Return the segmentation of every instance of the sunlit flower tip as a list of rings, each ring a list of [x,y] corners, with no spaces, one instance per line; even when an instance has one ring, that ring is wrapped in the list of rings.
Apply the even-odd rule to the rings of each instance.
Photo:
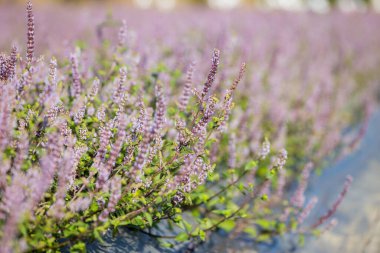
[[[274,166],[275,167],[279,169],[282,169],[286,163],[288,157],[287,155],[287,151],[285,149],[281,149],[277,155]]]
[[[81,140],[85,140],[87,139],[87,135],[88,129],[85,127],[81,127],[79,130],[79,137]]]
[[[265,159],[270,152],[270,143],[266,138],[262,144],[261,148],[259,152],[259,158],[261,159]]]

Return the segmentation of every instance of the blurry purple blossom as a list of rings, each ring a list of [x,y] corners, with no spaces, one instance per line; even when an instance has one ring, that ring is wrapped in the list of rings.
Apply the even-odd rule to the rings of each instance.
[[[348,175],[346,178],[343,188],[338,197],[326,214],[325,214],[319,218],[317,222],[315,222],[312,226],[312,228],[316,228],[327,221],[337,210],[337,209],[343,200],[349,189],[351,185],[353,180],[352,176]]]
[[[298,187],[292,197],[291,200],[292,205],[296,206],[294,207],[302,208],[304,204],[305,200],[305,198],[304,194],[307,187],[308,182],[310,174],[313,168],[313,164],[312,163],[308,163],[303,170],[300,181]]]

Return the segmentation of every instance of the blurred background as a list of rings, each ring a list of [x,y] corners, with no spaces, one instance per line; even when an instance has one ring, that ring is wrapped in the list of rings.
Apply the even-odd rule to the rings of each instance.
[[[154,8],[164,10],[171,10],[175,8],[191,5],[207,7],[215,9],[230,9],[242,7],[247,8],[247,7],[263,9],[279,9],[295,11],[302,11],[307,10],[319,12],[325,12],[338,9],[345,12],[360,11],[366,11],[373,10],[379,12],[380,10],[380,0],[34,0],[33,3],[51,3],[80,4],[96,3],[99,4],[119,4],[135,6],[139,8]],[[25,0],[0,0],[1,5],[5,4],[12,5],[23,4]]]

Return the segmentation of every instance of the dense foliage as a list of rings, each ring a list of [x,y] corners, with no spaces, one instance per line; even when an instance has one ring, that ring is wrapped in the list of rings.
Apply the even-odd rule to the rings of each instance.
[[[125,23],[108,19],[96,28],[99,43],[78,41],[68,57],[63,50],[49,60],[35,55],[34,16],[30,1],[27,7],[27,42],[25,58],[17,46],[13,46],[9,54],[0,54],[0,252],[25,251],[56,251],[67,245],[74,251],[85,250],[85,240],[100,239],[105,231],[123,226],[133,227],[157,237],[165,238],[163,245],[170,247],[172,243],[193,240],[206,240],[209,232],[218,229],[251,235],[255,240],[262,241],[284,233],[304,234],[329,229],[335,222],[331,218],[349,188],[352,178],[348,176],[336,201],[323,217],[308,224],[304,222],[318,199],[305,200],[304,194],[310,173],[352,150],[362,137],[378,91],[380,56],[380,36],[371,32],[380,23],[378,18],[370,16],[347,17],[334,14],[324,17],[261,16],[253,18],[246,13],[241,15],[238,22],[227,21],[214,13],[202,13],[192,31],[188,29],[194,18],[183,20],[184,26],[156,31],[146,27],[134,32],[128,29]],[[158,18],[159,14],[149,13],[159,27],[167,27],[176,17]],[[171,234],[162,234],[156,229],[161,223],[173,229]],[[215,29],[217,20],[229,23],[221,30]],[[290,22],[289,27],[280,26],[284,19]],[[260,22],[255,26],[249,25],[251,19]],[[361,121],[357,129],[349,128]],[[213,45],[220,49],[209,50]],[[349,25],[347,20],[357,21]]]

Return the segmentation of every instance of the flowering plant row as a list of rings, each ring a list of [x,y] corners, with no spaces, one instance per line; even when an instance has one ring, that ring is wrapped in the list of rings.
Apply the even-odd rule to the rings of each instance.
[[[202,55],[210,53],[200,46],[207,44],[207,39],[192,47],[191,42],[181,47],[176,40],[177,31],[156,37],[156,44],[141,49],[132,33],[122,21],[115,44],[100,35],[101,46],[77,46],[68,57],[51,58],[49,64],[35,53],[35,26],[32,4],[27,2],[27,45],[25,58],[18,47],[13,46],[10,54],[0,54],[0,252],[57,251],[68,246],[73,251],[85,251],[85,241],[93,239],[102,240],[102,234],[111,229],[115,231],[121,226],[132,227],[159,238],[167,238],[161,244],[170,247],[173,243],[194,240],[206,240],[208,233],[217,229],[247,234],[260,242],[285,233],[294,233],[300,236],[328,229],[336,222],[331,218],[347,192],[353,178],[348,176],[336,201],[324,216],[308,225],[303,223],[317,202],[317,198],[305,199],[308,178],[314,169],[322,168],[327,158],[338,158],[354,148],[365,131],[365,124],[359,125],[359,132],[347,128],[360,120],[367,121],[374,103],[380,58],[375,52],[380,38],[370,39],[360,27],[355,31],[364,37],[360,39],[337,19],[337,29],[347,45],[331,45],[333,39],[322,39],[307,31],[299,43],[289,43],[289,37],[297,31],[283,32],[277,43],[255,47],[250,39],[243,45],[231,35],[216,35],[218,48],[211,51],[211,62],[202,61]],[[172,234],[160,234],[157,228],[163,223],[172,228]],[[238,29],[248,38],[250,29],[241,25]],[[172,40],[170,49],[164,46],[166,40]],[[262,35],[268,40],[276,34]],[[326,27],[319,32],[329,35]],[[199,34],[205,31],[199,26]]]

